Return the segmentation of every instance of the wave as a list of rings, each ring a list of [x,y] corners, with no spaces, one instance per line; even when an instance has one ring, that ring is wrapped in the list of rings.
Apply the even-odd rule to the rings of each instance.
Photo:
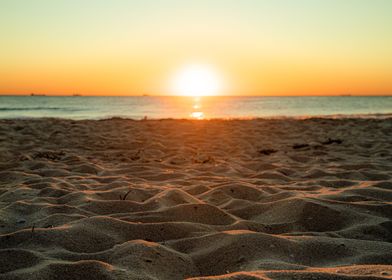
[[[70,108],[52,107],[0,107],[0,111],[41,111],[45,110],[54,111],[61,111],[59,110],[66,111],[77,111],[80,109]]]

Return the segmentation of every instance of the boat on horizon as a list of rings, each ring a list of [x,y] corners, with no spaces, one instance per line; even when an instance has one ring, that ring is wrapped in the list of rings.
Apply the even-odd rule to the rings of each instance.
[[[47,96],[45,94],[41,94],[31,93],[30,96]]]

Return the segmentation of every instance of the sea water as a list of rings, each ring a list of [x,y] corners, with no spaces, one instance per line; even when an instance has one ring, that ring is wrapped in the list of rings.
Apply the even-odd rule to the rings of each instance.
[[[104,97],[88,96],[0,96],[0,118],[35,118],[42,117],[80,119],[100,119],[118,117],[136,119],[189,118],[201,119],[222,118],[292,117],[325,116],[335,116],[339,117],[350,116],[365,116],[382,117],[392,113],[392,96],[366,96],[302,97],[227,97],[220,96],[212,97],[169,97],[147,96],[117,97],[108,96]]]

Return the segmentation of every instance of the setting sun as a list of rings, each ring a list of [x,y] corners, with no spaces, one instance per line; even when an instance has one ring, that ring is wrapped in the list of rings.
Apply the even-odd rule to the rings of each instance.
[[[211,67],[207,65],[188,65],[179,71],[175,74],[173,79],[172,90],[175,95],[186,96],[207,96],[220,95],[222,88],[222,81],[220,77],[216,71]]]

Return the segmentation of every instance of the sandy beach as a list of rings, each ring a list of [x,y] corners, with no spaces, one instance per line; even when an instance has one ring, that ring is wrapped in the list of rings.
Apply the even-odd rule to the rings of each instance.
[[[0,279],[169,279],[392,279],[392,119],[314,119],[201,120],[156,120],[138,121],[119,119],[77,121],[56,119],[0,120]]]

